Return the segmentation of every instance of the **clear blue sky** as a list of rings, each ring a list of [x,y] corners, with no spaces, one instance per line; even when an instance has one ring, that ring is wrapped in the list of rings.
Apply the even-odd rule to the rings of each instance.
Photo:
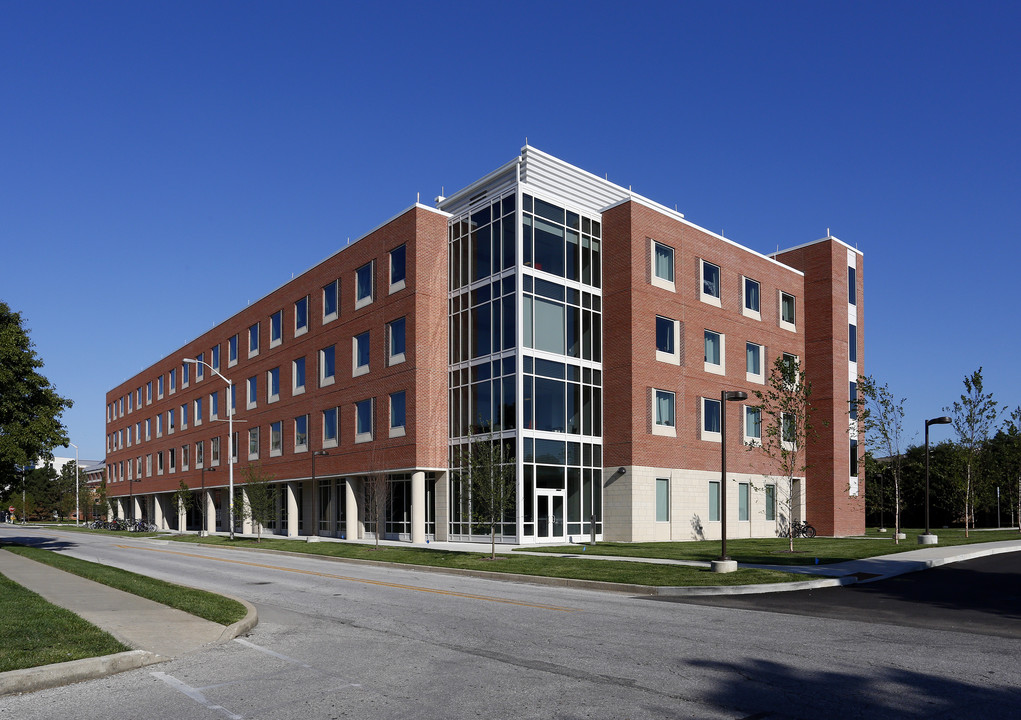
[[[46,2],[6,0],[0,8],[0,298],[24,315],[50,381],[76,404],[64,417],[83,458],[103,458],[105,392],[416,201],[454,191],[516,156],[524,141],[685,213],[689,220],[763,253],[817,239],[827,230],[865,253],[866,371],[908,399],[908,432],[920,441],[922,422],[960,395],[964,376],[984,365],[986,385],[1006,405],[1021,405],[1017,308],[1021,181],[1021,4],[1002,2],[669,2],[360,3],[322,2]]]

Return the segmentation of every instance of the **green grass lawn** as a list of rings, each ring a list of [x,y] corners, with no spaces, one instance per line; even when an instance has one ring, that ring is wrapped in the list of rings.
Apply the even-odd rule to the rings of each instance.
[[[621,561],[590,561],[578,559],[501,554],[493,561],[486,552],[472,553],[383,545],[377,551],[373,546],[359,543],[328,542],[308,543],[303,540],[264,538],[261,543],[245,538],[232,541],[225,537],[213,536],[202,538],[189,535],[172,537],[177,542],[288,551],[305,554],[469,570],[656,586],[693,586],[738,585],[796,581],[805,577],[776,571],[746,568],[727,574],[715,574],[705,568],[659,565]]]
[[[861,538],[832,538],[794,539],[794,554],[789,553],[789,541],[785,538],[751,539],[728,539],[727,548],[729,556],[741,563],[784,565],[809,565],[834,563],[920,549],[917,538],[923,529],[904,530],[907,537],[898,544],[893,543],[892,533],[882,534],[873,529]],[[706,541],[633,543],[605,542],[585,546],[584,552],[598,555],[668,559],[694,561],[710,561],[720,556],[720,540]],[[971,531],[969,538],[965,538],[963,529],[940,529],[934,531],[938,536],[940,546],[968,544],[1021,539],[1021,534],[1017,530]],[[582,545],[572,546],[547,546],[521,549],[526,551],[559,554],[582,552]]]
[[[0,575],[0,672],[26,668],[122,652],[130,649],[108,634],[69,611],[49,603],[37,594]]]
[[[83,560],[46,550],[24,546],[4,545],[6,550],[115,588],[119,589],[224,625],[230,625],[246,616],[246,608],[235,600],[205,591],[182,586],[112,567]]]

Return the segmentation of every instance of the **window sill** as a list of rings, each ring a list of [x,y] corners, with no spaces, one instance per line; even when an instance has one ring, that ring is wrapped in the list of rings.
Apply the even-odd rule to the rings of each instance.
[[[677,427],[657,424],[652,425],[652,434],[657,436],[670,437],[676,437],[676,428]]]

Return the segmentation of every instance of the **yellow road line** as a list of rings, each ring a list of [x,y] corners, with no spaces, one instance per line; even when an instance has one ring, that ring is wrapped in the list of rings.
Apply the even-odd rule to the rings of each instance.
[[[116,545],[120,549],[141,550],[246,566],[325,578],[341,580],[396,589],[410,590],[454,597],[486,601],[563,612],[578,612],[578,609],[512,600],[511,599],[471,594],[367,579],[265,564],[232,559],[219,558],[190,553],[153,548],[146,548],[134,546]],[[412,570],[415,565],[407,567]]]

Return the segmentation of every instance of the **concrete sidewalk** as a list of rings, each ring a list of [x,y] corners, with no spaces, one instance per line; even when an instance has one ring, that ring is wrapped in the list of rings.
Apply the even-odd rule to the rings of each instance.
[[[130,652],[0,673],[0,695],[16,692],[26,692],[103,676],[180,656],[212,643],[225,642],[251,629],[258,622],[254,607],[243,601],[249,611],[246,618],[230,626],[224,626],[138,596],[115,589],[4,550],[0,550],[0,573],[52,603],[69,610],[109,633],[134,650]]]

